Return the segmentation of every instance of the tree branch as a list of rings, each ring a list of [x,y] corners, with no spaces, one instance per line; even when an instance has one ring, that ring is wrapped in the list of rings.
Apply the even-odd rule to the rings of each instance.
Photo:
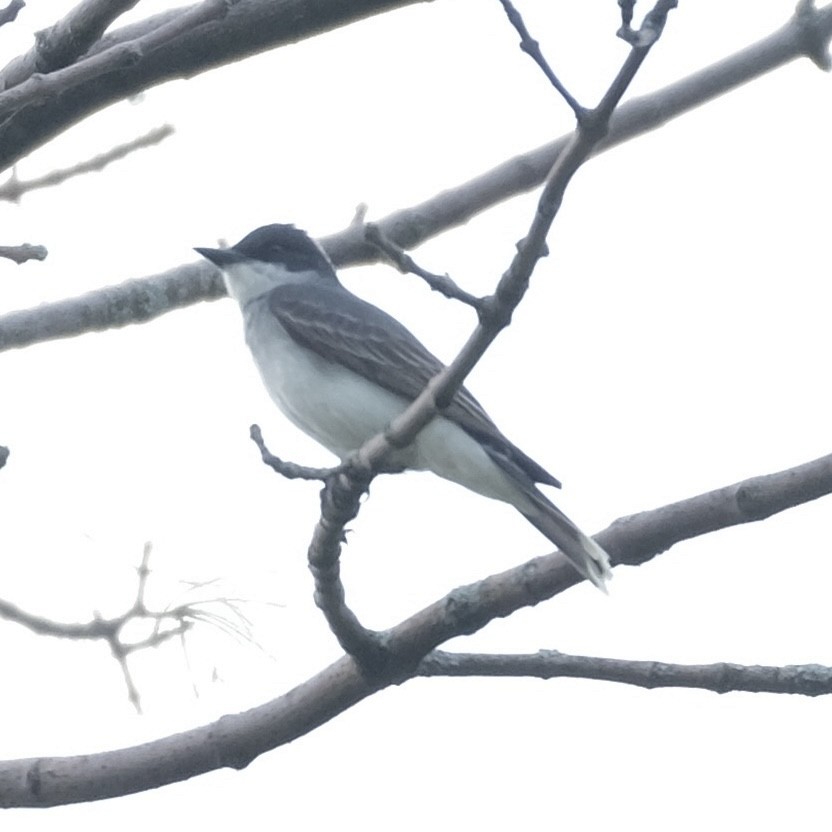
[[[36,73],[46,74],[69,65],[90,49],[117,17],[135,6],[139,0],[86,0],[75,7],[62,19],[47,29],[37,33],[35,45],[26,53],[16,58],[0,72],[0,90],[10,89]]]
[[[370,683],[350,657],[344,657],[280,697],[241,714],[227,715],[212,724],[133,747],[82,756],[24,759],[0,763],[0,807],[51,806],[115,797],[155,788],[224,767],[242,769],[261,754],[303,736],[382,688],[413,678],[424,655],[449,639],[478,631],[490,621],[544,601],[578,583],[579,576],[560,554],[546,555],[468,586],[461,586],[384,634],[389,657],[396,657]],[[617,563],[642,563],[670,547],[673,543],[743,522],[752,522],[832,492],[832,455],[784,471],[755,478],[661,508],[620,519],[596,537]]]
[[[598,540],[617,564],[641,565],[679,542],[733,526],[762,520],[782,511],[832,493],[832,453],[807,463],[777,473],[756,477],[647,512],[619,519],[598,536]]]
[[[108,645],[111,654],[120,666],[126,685],[129,699],[137,711],[141,712],[140,696],[130,672],[127,660],[130,655],[141,650],[158,647],[176,637],[183,637],[199,622],[229,627],[229,622],[210,609],[219,604],[239,615],[229,599],[217,598],[204,599],[169,606],[160,611],[150,609],[146,603],[146,587],[150,575],[149,562],[152,545],[146,542],[141,562],[137,570],[137,582],[134,600],[122,614],[106,619],[96,613],[89,621],[81,623],[60,622],[27,612],[8,601],[0,599],[0,617],[24,627],[39,635],[75,640],[102,641]],[[149,625],[151,631],[141,638],[125,639],[124,632],[127,627],[136,623]],[[0,468],[3,461],[0,455]]]
[[[454,653],[437,650],[426,657],[419,666],[417,675],[425,677],[529,677],[542,679],[578,678],[621,683],[649,689],[672,687],[696,688],[721,693],[744,691],[817,696],[832,693],[832,667],[815,664],[783,666],[748,666],[730,663],[694,665],[569,655],[552,650],[542,650],[534,654],[476,654]]]
[[[409,273],[419,276],[434,291],[438,292],[447,298],[457,300],[473,308],[479,315],[484,303],[484,299],[475,296],[460,288],[447,274],[441,275],[429,272],[418,265],[411,256],[389,239],[382,231],[378,224],[368,221],[364,226],[364,236],[367,241],[376,248],[402,273]]]
[[[163,25],[132,41],[114,46],[107,50],[47,74],[34,75],[0,94],[0,123],[10,120],[15,113],[71,91],[77,86],[95,81],[105,75],[134,65],[162,46],[176,40],[184,33],[227,14],[229,6],[240,0],[202,0],[204,1]]]
[[[383,635],[363,626],[357,616],[347,605],[345,589],[340,576],[340,547],[346,543],[346,525],[357,516],[360,496],[367,492],[374,473],[367,467],[346,465],[327,479],[321,493],[321,515],[314,529],[308,552],[308,565],[314,581],[314,600],[343,650],[355,660],[362,673],[370,680],[383,673],[391,660]]]
[[[54,96],[42,106],[18,109],[23,101],[41,100],[42,92],[31,85],[25,93],[19,89],[34,80],[34,76],[0,96],[0,113],[16,113],[0,126],[0,171],[5,169],[76,122],[112,103],[169,80],[190,77],[213,68],[283,45],[289,44],[388,10],[412,4],[418,0],[354,0],[350,4],[332,0],[318,0],[312,3],[295,0],[236,0],[221,24],[199,25],[215,15],[207,13],[212,5],[216,10],[225,3],[208,1],[170,11],[122,28],[102,38],[82,60],[55,73],[62,75],[59,82],[50,75],[42,78]]]
[[[335,472],[338,468],[315,468],[301,465],[281,459],[270,452],[262,436],[261,428],[256,423],[250,426],[250,437],[260,451],[262,462],[286,479],[320,480],[324,481]]]
[[[310,548],[309,567],[314,579],[314,597],[316,605],[322,610],[332,631],[342,648],[372,675],[385,660],[382,638],[377,632],[364,628],[355,615],[347,606],[338,561],[330,562],[326,557],[319,561]],[[260,451],[262,462],[286,479],[322,480],[326,485],[321,493],[322,512],[331,517],[343,509],[336,501],[328,505],[333,499],[333,489],[326,487],[327,482],[336,478],[347,470],[348,465],[341,465],[328,469],[312,468],[285,461],[273,455],[266,446],[259,425],[251,425],[250,435]],[[343,528],[355,515],[349,503],[345,507],[347,514],[337,516]],[[346,534],[342,532],[342,542],[346,542]],[[359,470],[354,476],[362,475]]]
[[[44,246],[25,243],[17,246],[0,246],[0,258],[11,260],[19,265],[33,259],[43,261],[48,255],[48,251]],[[3,324],[0,324],[1,329]]]
[[[628,29],[630,27],[633,17],[635,2],[635,0],[618,0],[619,6],[621,11],[622,27]]]
[[[412,4],[418,0],[357,0],[349,4],[326,0],[311,4],[290,1],[248,0],[233,8],[221,26],[197,27],[170,41],[132,65],[122,65],[115,52],[102,69],[103,74],[57,96],[44,107],[26,109],[0,127],[0,170],[4,169],[85,116],[111,103],[173,78],[189,77],[220,65],[351,23],[368,16]],[[768,43],[758,44],[778,51],[777,64],[805,54],[817,61],[829,39],[832,26],[832,4],[816,10],[809,4],[801,3],[798,15]],[[142,36],[190,11],[192,7],[156,16],[140,23],[125,27],[104,38],[92,51],[91,56]],[[744,82],[755,73],[753,66],[737,69]],[[391,235],[404,248],[412,249],[414,242]]]
[[[338,474],[327,479],[321,499],[321,516],[314,530],[308,552],[310,567],[315,575],[316,601],[330,622],[335,622],[342,647],[359,662],[364,672],[373,675],[384,671],[386,646],[378,635],[362,627],[357,618],[346,606],[344,588],[340,580],[339,560],[347,523],[357,516],[361,498],[391,451],[407,447],[433,418],[450,404],[466,377],[501,331],[509,325],[513,313],[524,297],[537,262],[544,255],[547,235],[561,204],[563,195],[575,172],[589,157],[593,148],[605,134],[612,113],[655,42],[655,38],[644,45],[633,46],[619,73],[597,108],[582,114],[575,132],[548,175],[527,236],[518,246],[517,254],[499,281],[493,295],[484,299],[479,309],[479,322],[456,358],[427,384],[418,397],[381,432],[368,440]],[[658,0],[644,24],[661,29],[668,11],[675,6],[675,0]]]
[[[24,0],[11,0],[4,8],[0,9],[0,27],[14,21],[19,13],[25,6]]]
[[[68,180],[77,176],[92,172],[99,172],[114,162],[122,159],[138,150],[157,144],[174,133],[173,125],[165,124],[150,131],[128,142],[121,144],[93,157],[66,168],[54,170],[42,176],[27,180],[20,180],[14,171],[9,179],[0,186],[0,201],[18,202],[23,194],[36,190],[59,185]]]
[[[651,94],[629,100],[617,109],[611,120],[608,133],[593,151],[595,155],[666,124],[681,115],[799,57],[808,57],[818,64],[819,51],[825,53],[832,38],[832,7],[832,3],[818,10],[798,12],[784,27],[742,50]],[[566,135],[538,148],[511,159],[475,178],[446,190],[418,205],[398,211],[377,222],[384,234],[404,250],[412,250],[433,236],[468,222],[475,215],[500,202],[533,189],[541,184],[571,137]],[[352,226],[339,233],[320,240],[337,265],[356,265],[377,262],[377,253],[364,241],[361,226]]]
[[[218,272],[206,263],[183,265],[162,274],[133,280],[70,299],[0,316],[0,351],[27,346],[33,343],[144,322],[181,307],[224,296],[225,292]],[[677,116],[798,57],[811,54],[816,59],[818,40],[826,47],[832,34],[832,3],[813,13],[807,23],[800,14],[778,31],[738,53],[657,92],[622,104],[611,119],[609,132],[594,150],[596,154],[665,124]],[[475,178],[447,190],[418,205],[396,212],[377,222],[383,233],[402,249],[411,250],[436,235],[469,221],[475,214],[540,184],[566,145],[568,137],[562,138],[512,159]],[[363,225],[357,224],[320,241],[338,267],[378,262],[379,251],[364,239]],[[4,129],[0,128],[0,155],[2,159]]]
[[[189,264],[151,277],[126,281],[120,284],[100,289],[72,298],[6,314],[0,318],[0,350],[18,348],[45,341],[124,326],[151,320],[176,308],[190,306],[196,302],[217,299],[226,295],[219,271],[201,264]]]
[[[521,15],[509,0],[499,0],[510,22],[520,37],[520,49],[532,58],[550,83],[558,92],[572,110],[577,120],[581,119],[584,109],[570,93],[557,77],[543,55],[539,42],[531,36]]]

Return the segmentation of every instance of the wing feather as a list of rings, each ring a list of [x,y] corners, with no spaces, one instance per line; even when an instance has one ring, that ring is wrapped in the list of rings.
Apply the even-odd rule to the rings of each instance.
[[[336,283],[324,285],[299,282],[278,286],[271,291],[268,298],[270,311],[295,341],[326,359],[340,364],[409,401],[415,399],[428,382],[445,367],[410,331],[389,314],[352,294]],[[462,387],[443,414],[481,442],[495,462],[514,478],[533,488],[534,481],[560,487],[556,479],[502,435],[482,407],[466,388]]]

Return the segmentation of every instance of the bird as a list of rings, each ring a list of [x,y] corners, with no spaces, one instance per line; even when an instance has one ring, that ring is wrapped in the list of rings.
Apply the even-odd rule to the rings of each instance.
[[[291,422],[346,463],[368,439],[379,433],[412,402],[444,365],[403,324],[381,309],[353,294],[342,284],[328,255],[310,235],[293,225],[275,223],[256,228],[231,248],[194,248],[221,271],[228,294],[241,308],[246,341],[270,398]],[[505,437],[472,394],[462,386],[449,405],[422,430],[409,446],[393,450],[385,462],[395,469],[429,470],[476,493],[511,505],[565,555],[580,574],[604,591],[612,570],[606,552],[551,502],[536,484],[561,487],[557,479]]]

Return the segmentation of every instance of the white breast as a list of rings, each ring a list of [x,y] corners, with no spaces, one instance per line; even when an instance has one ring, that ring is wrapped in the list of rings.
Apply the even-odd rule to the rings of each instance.
[[[409,402],[369,381],[350,370],[327,360],[294,342],[272,315],[265,300],[261,298],[249,302],[244,309],[246,339],[267,390],[275,403],[296,426],[343,460],[373,436],[385,429],[390,421],[405,410]],[[440,416],[434,419],[418,436],[411,446],[395,453],[390,461],[411,469],[428,470],[485,496],[506,501],[524,510],[528,502],[515,483],[498,467],[478,443],[456,424]]]
[[[264,383],[272,399],[287,417],[302,430],[343,459],[386,426],[390,420],[403,411],[408,404],[405,400],[380,388],[348,369],[328,361],[293,341],[270,313],[265,300],[258,299],[248,304],[244,313],[246,339]]]

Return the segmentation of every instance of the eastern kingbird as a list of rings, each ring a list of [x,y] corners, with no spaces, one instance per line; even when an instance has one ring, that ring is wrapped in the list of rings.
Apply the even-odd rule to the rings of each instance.
[[[228,249],[198,248],[194,249],[222,271],[228,292],[241,306],[246,340],[267,390],[281,411],[299,428],[344,461],[374,435],[384,430],[391,420],[405,410],[443,366],[410,331],[387,313],[352,294],[339,282],[334,267],[322,248],[304,232],[291,225],[273,224],[259,228]],[[408,447],[393,451],[388,459],[396,467],[430,471],[482,495],[510,503],[567,556],[579,572],[602,590],[611,574],[607,554],[544,496],[534,483],[560,487],[556,479],[502,435],[476,399],[463,386],[445,410],[434,418]]]

